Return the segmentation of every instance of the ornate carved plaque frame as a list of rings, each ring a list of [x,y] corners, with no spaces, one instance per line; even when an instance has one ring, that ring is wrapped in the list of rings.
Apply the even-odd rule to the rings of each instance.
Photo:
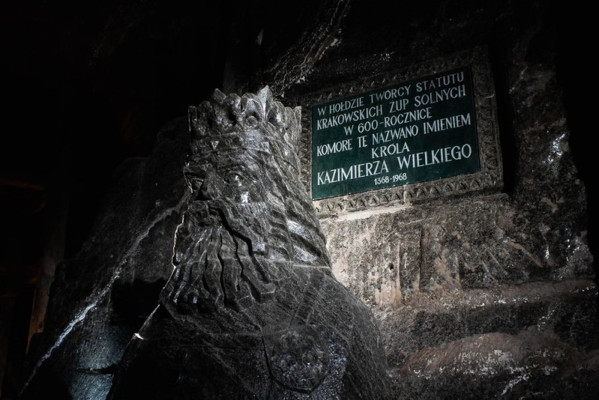
[[[299,151],[302,163],[302,178],[309,193],[312,194],[312,106],[380,88],[429,76],[464,67],[469,67],[472,73],[472,79],[478,137],[480,164],[480,170],[474,173],[423,182],[316,200],[314,204],[319,217],[325,217],[347,212],[358,211],[376,207],[415,204],[432,199],[483,192],[497,192],[503,189],[503,173],[496,108],[494,85],[486,47],[479,47],[425,63],[413,65],[401,70],[394,71],[329,88],[310,94],[302,99],[302,138]]]

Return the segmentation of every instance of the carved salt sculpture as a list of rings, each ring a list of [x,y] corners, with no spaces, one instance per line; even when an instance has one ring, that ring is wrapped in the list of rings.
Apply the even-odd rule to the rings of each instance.
[[[172,399],[385,399],[388,392],[384,349],[371,311],[333,277],[322,231],[310,199],[299,178],[299,161],[294,151],[300,132],[300,108],[291,109],[276,101],[267,86],[256,94],[226,95],[216,89],[211,100],[189,109],[191,143],[184,174],[192,194],[176,235],[173,260],[174,270],[162,292],[158,306],[129,344],[114,380],[109,399],[151,398]]]

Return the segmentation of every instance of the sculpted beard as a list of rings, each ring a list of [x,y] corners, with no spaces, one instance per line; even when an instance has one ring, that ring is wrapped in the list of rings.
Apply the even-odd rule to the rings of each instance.
[[[225,307],[239,311],[255,303],[263,301],[273,296],[275,290],[276,270],[271,264],[273,259],[279,259],[289,253],[287,248],[289,239],[284,228],[268,224],[278,212],[264,202],[238,204],[223,200],[197,200],[192,202],[184,215],[183,221],[177,230],[173,260],[175,271],[167,283],[163,292],[163,304],[175,304],[179,312],[190,313],[217,311]],[[274,239],[275,245],[268,244],[266,238]]]

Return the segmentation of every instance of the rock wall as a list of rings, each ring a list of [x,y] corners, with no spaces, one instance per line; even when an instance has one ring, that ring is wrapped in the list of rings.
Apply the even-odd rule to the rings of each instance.
[[[329,7],[331,33],[328,41],[321,41],[321,51],[314,51],[317,41],[297,41],[295,55],[280,57],[277,68],[293,72],[293,63],[303,55],[311,67],[280,83],[281,94],[310,113],[315,93],[326,92],[340,98],[348,94],[347,83],[364,82],[388,72],[452,57],[454,53],[484,46],[492,73],[503,172],[499,187],[420,198],[406,196],[409,186],[395,198],[375,192],[315,202],[327,238],[335,275],[375,311],[383,333],[398,398],[592,398],[597,386],[597,290],[593,257],[588,245],[587,190],[574,162],[570,131],[556,64],[558,29],[569,14],[560,15],[548,4],[534,1],[475,4],[467,1],[434,1],[394,6],[350,0],[340,21],[334,18],[340,12]],[[310,186],[310,140],[305,147],[306,185]]]
[[[187,135],[187,118],[180,118],[165,126],[158,135],[156,148],[149,158],[129,159],[115,173],[112,190],[103,198],[103,206],[96,220],[90,236],[76,256],[61,263],[53,283],[44,332],[33,338],[25,365],[19,372],[19,386],[9,393],[7,398],[33,399],[46,397],[84,399],[103,399],[108,394],[116,367],[130,339],[155,307],[159,293],[172,271],[171,263],[174,232],[182,217],[182,206],[186,198],[185,184],[181,172],[189,143]]]

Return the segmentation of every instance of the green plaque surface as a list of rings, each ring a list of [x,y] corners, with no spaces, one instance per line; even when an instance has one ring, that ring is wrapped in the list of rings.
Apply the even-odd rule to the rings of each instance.
[[[481,170],[472,74],[469,65],[440,73],[313,105],[311,109],[312,139],[312,198],[315,200],[428,181],[475,173]]]

